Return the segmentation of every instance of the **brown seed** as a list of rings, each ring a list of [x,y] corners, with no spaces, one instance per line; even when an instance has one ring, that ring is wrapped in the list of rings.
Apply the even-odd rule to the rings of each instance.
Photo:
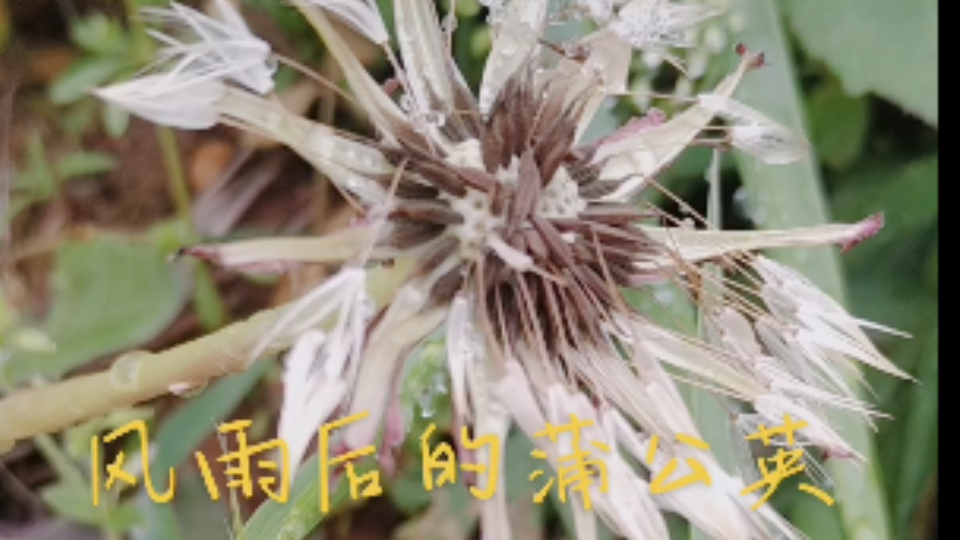
[[[453,236],[448,236],[437,243],[427,251],[412,274],[416,276],[425,276],[431,274],[442,264],[456,253],[460,246],[459,240]]]
[[[416,247],[435,239],[445,231],[446,227],[439,225],[408,221],[398,221],[394,223],[394,229],[389,236],[385,239],[383,243],[388,246],[403,250]]]
[[[469,186],[484,193],[488,193],[492,191],[498,183],[497,178],[488,172],[477,169],[469,168],[457,168],[456,173],[460,180]]]
[[[413,221],[425,222],[440,225],[458,225],[464,223],[464,217],[450,208],[446,203],[439,200],[433,201],[405,201],[398,205],[391,215],[392,218],[401,218]]]
[[[537,203],[541,196],[542,183],[537,165],[532,152],[526,152],[522,155],[519,169],[518,190],[512,202],[507,222],[508,234],[512,234],[516,229],[526,221],[528,217],[534,213]]]
[[[429,297],[432,305],[435,306],[446,305],[456,296],[463,286],[465,281],[464,268],[460,266],[448,272],[438,279],[431,289]]]

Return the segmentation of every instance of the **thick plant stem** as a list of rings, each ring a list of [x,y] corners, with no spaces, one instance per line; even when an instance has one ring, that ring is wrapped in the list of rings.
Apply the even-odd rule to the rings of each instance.
[[[289,305],[261,312],[245,321],[236,323],[212,334],[160,353],[130,352],[118,359],[110,370],[81,377],[44,387],[19,391],[0,401],[0,453],[19,441],[46,433],[57,432],[84,421],[167,394],[173,386],[201,386],[214,379],[245,371],[254,359],[251,353],[261,347],[263,336],[291,309]],[[409,271],[411,262],[398,262],[390,269],[383,268],[371,271],[368,280],[370,293],[377,305],[383,305],[391,299]],[[290,343],[282,340],[268,344],[261,352],[261,359],[289,348]]]
[[[791,128],[803,131],[803,106],[795,78],[795,71],[784,32],[778,3],[772,0],[746,0],[741,4],[748,18],[746,29],[740,38],[751,50],[766,53],[771,65],[747,78],[738,97]],[[878,457],[870,430],[856,418],[837,414],[831,419],[838,430],[867,460],[867,464],[862,467],[838,460],[827,463],[836,483],[835,494],[844,531],[848,540],[886,540],[892,537],[884,491],[878,469]],[[811,155],[807,161],[787,167],[764,167],[747,157],[739,156],[744,185],[756,214],[754,218],[759,227],[776,229],[794,227],[827,222],[827,212],[815,155]],[[836,254],[828,248],[778,251],[774,256],[800,271],[838,301],[844,300],[842,275]],[[815,519],[810,522],[798,520],[795,525],[808,530],[818,527]],[[828,508],[820,507],[817,512],[830,513]]]
[[[263,333],[283,315],[284,307],[263,312],[246,321],[234,324],[216,333],[161,353],[133,352],[121,357],[121,364],[108,371],[84,376],[49,386],[19,391],[0,402],[0,448],[8,447],[19,440],[34,437],[40,434],[57,432],[76,424],[168,393],[171,385],[188,383],[196,385],[203,384],[212,379],[244,371],[249,363],[249,354],[258,344]],[[278,347],[272,347],[267,353],[276,352]]]

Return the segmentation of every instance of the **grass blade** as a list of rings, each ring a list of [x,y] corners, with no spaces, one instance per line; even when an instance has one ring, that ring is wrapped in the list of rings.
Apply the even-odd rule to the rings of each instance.
[[[772,65],[754,74],[746,80],[739,97],[773,118],[795,129],[803,129],[804,110],[778,4],[772,0],[745,0],[742,5],[749,21],[740,39],[752,49],[765,52]],[[747,156],[738,156],[739,166],[746,192],[762,215],[757,225],[763,228],[783,228],[824,223],[828,216],[815,155],[802,163],[787,167],[770,168],[756,163]],[[877,455],[871,433],[855,419],[836,417],[835,421],[839,431],[868,459],[868,464],[862,468],[835,462],[829,465],[836,484],[836,497],[843,527],[849,540],[886,540],[891,538],[886,499],[877,465]],[[829,248],[813,250],[785,250],[772,255],[800,271],[833,297],[841,301],[845,295],[838,256]],[[803,521],[796,523],[802,530],[813,527],[802,515]]]

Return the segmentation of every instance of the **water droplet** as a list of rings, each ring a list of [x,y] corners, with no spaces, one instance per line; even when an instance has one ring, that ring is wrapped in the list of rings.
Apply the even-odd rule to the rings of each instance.
[[[718,54],[723,52],[727,42],[727,33],[720,27],[715,25],[707,28],[704,35],[704,42],[711,52]]]
[[[657,289],[654,293],[654,295],[658,302],[664,305],[669,305],[674,303],[676,297],[675,292],[673,289],[666,287],[662,287]]]
[[[583,60],[590,56],[590,47],[578,42],[566,42],[561,44],[561,48],[566,57],[577,60]]]
[[[767,217],[765,208],[761,201],[756,201],[745,188],[741,187],[734,193],[734,204],[740,214],[744,217],[752,221],[757,225],[761,225],[765,222]]]
[[[168,389],[171,394],[186,399],[195,397],[201,393],[206,389],[208,383],[197,384],[185,382],[171,384]]]
[[[517,43],[512,37],[504,36],[501,47],[499,51],[500,55],[504,57],[510,57],[516,54],[518,49]]]
[[[264,66],[267,71],[271,73],[275,73],[279,68],[280,65],[278,60],[272,56],[270,56],[264,61]]]
[[[434,391],[438,394],[448,394],[448,389],[446,383],[446,379],[443,373],[436,373],[434,376],[434,380],[433,385]]]
[[[40,354],[51,354],[57,351],[57,345],[45,334],[37,330],[31,329],[22,329],[14,333],[11,340],[15,346],[25,351]]]
[[[649,70],[655,70],[659,68],[662,64],[665,58],[660,54],[653,52],[644,52],[641,57],[644,64]]]
[[[459,25],[458,17],[455,12],[450,12],[444,19],[442,23],[442,28],[444,32],[450,34],[454,33],[457,29]]]
[[[435,414],[434,406],[433,402],[434,396],[432,391],[426,390],[421,395],[419,399],[419,403],[421,410],[421,417],[424,419],[432,419]]]
[[[360,302],[360,307],[363,319],[366,321],[368,321],[373,318],[377,311],[377,306],[375,301],[371,297],[364,296]]]
[[[438,128],[441,128],[445,126],[447,121],[446,116],[442,113],[438,111],[429,111],[423,114],[423,118],[424,122],[431,126]]]
[[[114,389],[125,391],[136,391],[140,388],[139,373],[143,361],[150,356],[151,353],[144,351],[132,351],[122,355],[115,360],[110,370],[110,382]]]

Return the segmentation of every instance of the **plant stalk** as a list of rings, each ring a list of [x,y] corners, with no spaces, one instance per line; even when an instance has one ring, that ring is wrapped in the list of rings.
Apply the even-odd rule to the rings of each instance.
[[[295,304],[288,305],[260,312],[247,320],[230,325],[217,332],[159,353],[137,351],[128,353],[118,359],[110,370],[79,377],[44,387],[20,390],[0,401],[0,453],[11,448],[17,441],[63,430],[79,423],[168,394],[173,385],[202,386],[214,379],[246,371],[252,362],[251,353],[262,346],[262,338]],[[393,267],[372,269],[368,276],[368,289],[377,306],[383,306],[391,300],[412,267],[413,261],[397,261]],[[268,357],[289,348],[290,342],[278,340],[263,347],[260,358]]]

